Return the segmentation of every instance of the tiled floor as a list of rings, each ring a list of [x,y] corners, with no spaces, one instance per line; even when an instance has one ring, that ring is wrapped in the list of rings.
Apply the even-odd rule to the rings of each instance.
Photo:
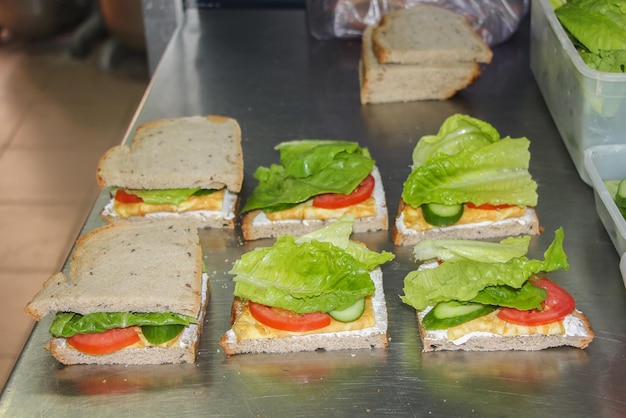
[[[95,180],[95,164],[105,150],[121,141],[148,84],[147,65],[143,56],[130,57],[108,71],[100,71],[100,46],[84,59],[73,59],[67,50],[71,35],[62,35],[46,42],[29,42],[7,39],[0,42],[0,331],[4,341],[0,349],[0,388],[4,385],[34,323],[23,311],[24,306],[39,289],[46,278],[61,267],[98,192]]]

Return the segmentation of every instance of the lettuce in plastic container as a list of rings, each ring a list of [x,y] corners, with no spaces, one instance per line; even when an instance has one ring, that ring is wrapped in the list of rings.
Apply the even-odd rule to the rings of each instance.
[[[555,9],[555,14],[572,39],[574,44],[579,51],[584,62],[590,67],[600,71],[621,73],[626,72],[626,0],[569,0]]]

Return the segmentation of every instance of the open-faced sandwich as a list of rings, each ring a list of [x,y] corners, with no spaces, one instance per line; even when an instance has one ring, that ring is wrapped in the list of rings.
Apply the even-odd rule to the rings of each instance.
[[[110,223],[122,220],[129,220],[186,218],[195,221],[199,227],[234,228],[239,195],[243,181],[243,156],[241,144],[241,130],[236,120],[219,116],[194,116],[158,120],[141,125],[137,129],[130,145],[123,144],[109,149],[101,158],[98,164],[96,178],[100,188],[111,187],[112,198],[101,214],[104,220]]]
[[[258,248],[243,255],[234,265],[230,273],[234,275],[235,287],[231,318],[232,328],[225,333],[220,342],[226,354],[251,353],[278,353],[302,351],[377,348],[387,346],[387,314],[380,265],[394,258],[393,254],[386,252],[377,253],[349,239],[355,218],[349,215],[325,227],[300,237],[285,235],[279,237],[273,246]]]
[[[285,234],[300,235],[322,227],[349,213],[355,216],[354,233],[388,229],[387,207],[381,176],[367,149],[360,147],[356,142],[329,140],[296,140],[278,144],[276,148],[280,153],[280,164],[257,168],[254,177],[258,180],[258,184],[242,209],[242,229],[245,240],[276,237]]]
[[[71,257],[68,276],[60,272],[49,278],[42,289],[24,309],[38,321],[51,312],[55,316],[50,328],[52,338],[46,347],[58,361],[64,364],[154,364],[194,362],[209,291],[208,276],[203,272],[202,257],[197,228],[190,224],[157,222],[131,222],[109,225],[96,229],[79,238]]]
[[[413,152],[412,170],[404,184],[397,215],[392,230],[392,238],[395,245],[412,245],[423,239],[479,239],[519,235],[523,234],[534,235],[540,233],[537,215],[534,209],[538,200],[537,187],[528,170],[530,161],[529,142],[527,138],[502,138],[493,126],[483,121],[464,115],[456,114],[446,120],[436,135],[428,135],[420,138]]]
[[[569,268],[563,246],[564,234],[561,228],[555,232],[555,239],[544,254],[544,261],[526,258],[530,236],[509,237],[498,243],[468,240],[440,240],[422,241],[413,248],[416,259],[423,262],[418,269],[405,276],[403,301],[416,309],[424,351],[455,350],[480,351],[515,350],[536,350],[560,346],[586,347],[594,339],[594,333],[585,315],[576,309],[574,299],[569,293],[542,273]]]

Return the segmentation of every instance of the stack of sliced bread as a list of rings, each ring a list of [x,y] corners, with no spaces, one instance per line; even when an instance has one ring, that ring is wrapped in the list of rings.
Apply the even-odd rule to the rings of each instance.
[[[479,76],[481,71],[480,65],[491,62],[492,50],[458,13],[436,6],[420,5],[407,9],[402,9],[384,15],[378,24],[364,29],[362,40],[362,54],[359,71],[361,92],[360,97],[362,104],[375,103],[403,102],[421,100],[442,100],[450,98],[458,91],[468,86]]]

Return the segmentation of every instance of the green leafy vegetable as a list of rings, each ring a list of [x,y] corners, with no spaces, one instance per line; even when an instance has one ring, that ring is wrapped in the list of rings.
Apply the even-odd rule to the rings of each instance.
[[[258,167],[253,176],[259,181],[257,186],[243,208],[242,213],[257,209],[261,209],[268,212],[283,210],[305,201],[314,196],[324,193],[340,193],[347,194],[353,191],[371,171],[375,163],[371,158],[368,151],[360,147],[355,142],[326,140],[301,140],[281,143],[276,148],[280,153],[280,165],[274,164],[269,167]]]
[[[196,318],[180,314],[155,312],[155,313],[110,312],[94,313],[83,315],[67,312],[57,313],[49,331],[54,337],[63,337],[67,338],[77,334],[86,334],[103,332],[115,328],[124,328],[132,326],[160,326],[179,325],[184,326],[197,323]]]
[[[517,289],[507,286],[489,286],[480,291],[476,297],[470,301],[488,305],[494,305],[515,308],[520,310],[541,309],[542,307],[541,303],[546,299],[546,290],[542,288],[532,285],[530,281],[526,281],[521,288]]]
[[[201,188],[184,188],[180,189],[172,189],[150,190],[128,190],[128,192],[142,198],[145,204],[171,204],[178,205],[186,200],[191,196],[202,190]]]
[[[144,337],[151,343],[156,345],[164,343],[171,340],[181,333],[185,326],[183,325],[161,325],[159,326],[143,326],[141,327]]]
[[[483,241],[457,240],[426,240],[418,242],[415,246],[413,252],[416,259],[423,261],[435,258],[442,260],[452,261],[460,259],[467,259],[484,262],[505,262],[515,257],[521,257],[527,253],[530,240],[530,236],[519,236],[506,238],[498,243]]]
[[[626,64],[626,0],[569,0],[555,9],[555,13],[564,28],[569,34],[586,64],[595,69],[607,72],[625,72]]]
[[[387,252],[379,253],[355,248],[352,244],[346,241],[352,231],[353,217],[346,217],[323,229],[296,239],[291,236],[280,236],[273,246],[256,249],[243,255],[234,265],[230,273],[234,275],[236,296],[263,304],[278,307],[300,313],[315,312],[327,312],[346,309],[354,304],[357,300],[373,293],[374,285],[368,272],[380,263],[393,259],[393,255]]]
[[[453,300],[460,301],[471,301],[478,296],[483,289],[490,286],[507,286],[517,289],[521,288],[531,275],[540,272],[546,272],[568,268],[567,256],[563,248],[564,234],[562,228],[555,232],[555,238],[544,254],[544,261],[529,259],[524,256],[514,257],[505,262],[496,263],[463,259],[443,263],[435,268],[423,268],[409,273],[404,280],[404,291],[405,295],[400,297],[404,302],[419,310],[443,301]]]
[[[437,203],[447,205],[452,205],[470,202],[479,205],[484,203],[526,206],[536,206],[537,202],[536,184],[528,171],[530,156],[529,148],[530,142],[527,138],[512,139],[508,137],[501,139],[491,125],[464,115],[452,115],[444,124],[438,135],[421,138],[414,151],[414,167],[404,184],[402,197],[405,202],[414,207],[427,203]],[[421,145],[424,138],[426,143]]]

